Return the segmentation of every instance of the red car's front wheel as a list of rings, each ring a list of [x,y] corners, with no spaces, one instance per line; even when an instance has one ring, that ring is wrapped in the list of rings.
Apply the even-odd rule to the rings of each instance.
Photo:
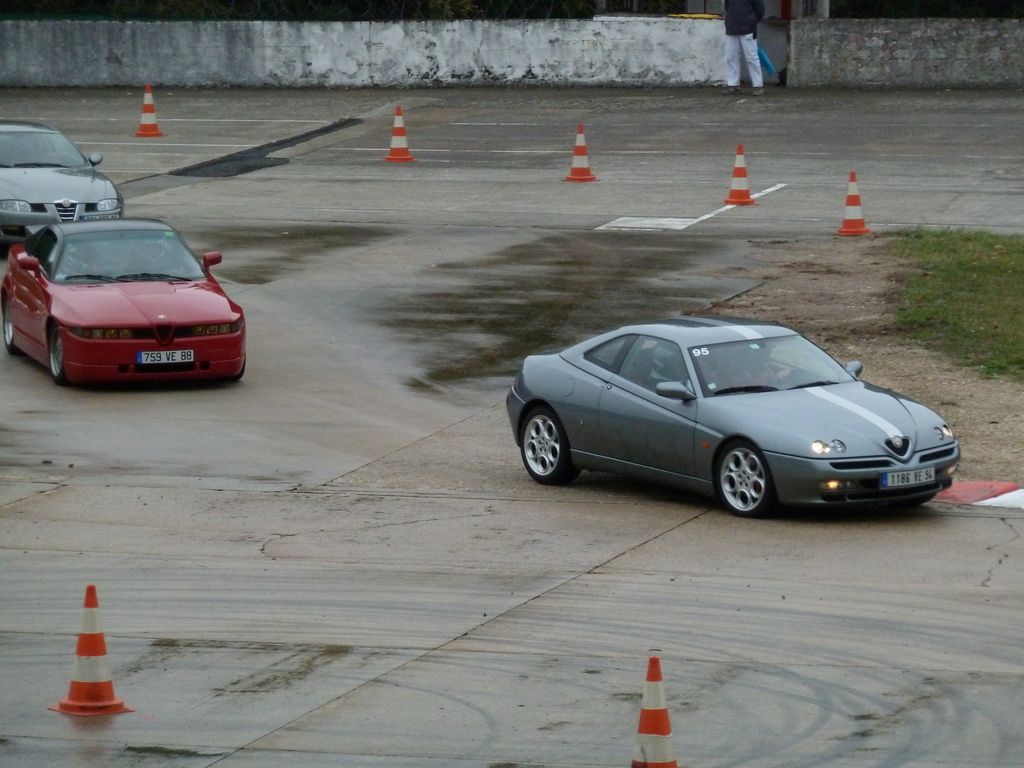
[[[0,312],[2,312],[2,322],[4,346],[9,354],[16,355],[22,353],[16,345],[14,341],[14,330],[13,321],[10,316],[9,299],[5,294],[0,303]]]
[[[61,386],[66,385],[68,381],[65,368],[63,346],[60,328],[57,324],[52,324],[48,334],[48,352],[49,368],[52,379],[56,384]]]

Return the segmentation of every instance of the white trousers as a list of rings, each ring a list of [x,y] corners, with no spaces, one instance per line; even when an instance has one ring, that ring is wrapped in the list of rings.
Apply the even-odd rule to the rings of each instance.
[[[727,72],[727,86],[732,87],[740,86],[741,70],[741,59],[745,59],[747,68],[753,88],[763,88],[763,78],[757,46],[757,42],[752,33],[743,36],[725,35],[725,52]]]

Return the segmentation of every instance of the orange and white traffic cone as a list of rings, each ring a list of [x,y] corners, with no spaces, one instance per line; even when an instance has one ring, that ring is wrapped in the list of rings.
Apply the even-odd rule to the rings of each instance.
[[[747,172],[743,145],[739,144],[737,150],[732,177],[730,192],[724,203],[732,205],[751,205],[757,203],[750,195],[747,179]]]
[[[155,107],[152,94],[152,90],[150,85],[146,85],[139,129],[134,135],[137,137],[161,137],[165,135],[160,131],[156,121],[155,112]]]
[[[665,694],[662,683],[662,676],[659,656],[652,656],[649,660],[649,666],[643,694],[634,758],[632,762],[632,768],[677,768],[677,764]]]
[[[856,173],[851,171],[849,181],[845,213],[845,218],[841,227],[836,233],[840,235],[861,235],[871,233],[865,225],[861,209],[861,201],[858,189]]]
[[[82,622],[76,650],[76,659],[68,696],[48,709],[80,716],[115,714],[135,711],[124,705],[123,700],[115,697],[110,669],[106,656],[105,638],[100,628],[97,593],[95,585],[87,585]]]
[[[416,160],[409,150],[401,106],[397,106],[395,114],[391,145],[389,152],[384,159],[389,162],[408,162]]]
[[[570,174],[563,180],[573,182],[588,182],[597,180],[596,176],[592,174],[589,165],[583,125],[579,123],[578,127],[572,164]]]

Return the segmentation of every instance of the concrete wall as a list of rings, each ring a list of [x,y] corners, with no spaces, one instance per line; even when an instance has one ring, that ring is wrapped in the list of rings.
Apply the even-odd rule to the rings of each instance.
[[[0,21],[0,86],[111,86],[147,84],[169,86],[401,87],[464,84],[513,84],[666,86],[719,84],[723,81],[722,23],[718,20],[610,16],[592,20],[357,23],[212,22]],[[847,87],[870,86],[919,87],[1024,87],[1024,22],[1005,20],[802,20],[762,24],[762,41],[777,68],[786,67],[790,87]]]
[[[463,84],[530,83],[578,85],[656,85],[713,83],[722,79],[722,22],[717,20],[611,17],[602,20],[405,22],[373,23],[10,21],[0,22],[0,86],[67,86],[156,85],[392,87]]]
[[[876,86],[903,87],[1024,87],[1024,23],[1019,20],[979,19],[969,20],[933,19],[849,20],[798,20],[791,25],[789,86],[865,87]]]

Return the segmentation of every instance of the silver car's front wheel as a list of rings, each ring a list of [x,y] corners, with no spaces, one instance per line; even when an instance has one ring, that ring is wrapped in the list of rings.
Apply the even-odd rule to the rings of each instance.
[[[716,491],[721,502],[734,515],[745,517],[762,517],[773,511],[775,504],[774,488],[769,470],[763,455],[754,445],[744,440],[736,440],[724,448],[718,461],[715,474]]]
[[[525,468],[534,480],[543,484],[564,484],[574,479],[580,473],[572,464],[568,438],[562,425],[557,417],[549,408],[541,407],[532,410],[524,421],[520,437],[521,454]]]

